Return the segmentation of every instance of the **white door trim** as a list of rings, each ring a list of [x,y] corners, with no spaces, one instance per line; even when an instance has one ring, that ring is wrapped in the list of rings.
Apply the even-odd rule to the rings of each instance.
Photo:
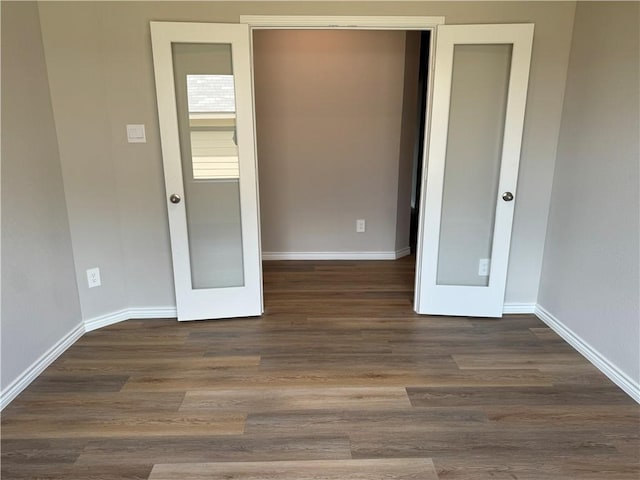
[[[318,28],[365,29],[388,30],[421,30],[430,29],[445,23],[445,17],[441,16],[298,16],[276,15],[240,15],[240,23],[248,24],[252,28],[274,28],[309,29]]]
[[[240,15],[240,23],[248,24],[251,32],[255,29],[321,29],[378,30],[411,30],[430,31],[430,41],[428,65],[427,105],[425,119],[424,152],[420,194],[421,202],[420,215],[418,223],[418,240],[416,256],[416,268],[414,291],[414,310],[418,313],[421,287],[421,271],[417,266],[421,264],[422,254],[422,235],[424,220],[423,210],[426,182],[427,158],[433,91],[434,52],[436,42],[437,26],[445,24],[445,16],[298,16]],[[251,35],[251,65],[253,65],[253,35]],[[252,93],[254,90],[255,81],[252,77]]]

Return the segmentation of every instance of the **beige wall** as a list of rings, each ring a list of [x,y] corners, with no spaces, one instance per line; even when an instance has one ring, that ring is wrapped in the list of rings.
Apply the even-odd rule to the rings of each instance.
[[[401,251],[409,247],[410,239],[411,207],[413,169],[414,155],[417,155],[416,143],[419,137],[419,97],[418,93],[419,85],[420,49],[421,39],[421,32],[409,31],[406,35],[405,46],[403,99],[400,148],[398,167],[398,178],[395,251]]]
[[[403,92],[405,33],[400,31],[346,31],[262,30],[254,33],[253,41],[257,139],[260,183],[262,246],[264,252],[395,252],[399,153]],[[355,233],[355,221],[360,218],[367,221],[366,233]]]
[[[538,303],[564,325],[638,384],[640,380],[640,272],[639,243],[640,227],[639,160],[640,156],[639,133],[640,7],[639,3],[583,2],[577,9],[553,192]]]
[[[507,302],[535,302],[537,293],[574,11],[575,3],[527,2],[333,2],[177,2],[41,2],[40,6],[41,22],[67,196],[77,273],[96,265],[104,269],[103,287],[87,291],[81,281],[80,294],[85,318],[128,306],[162,306],[174,304],[169,244],[148,21],[153,20],[171,20],[237,22],[240,14],[445,15],[447,23],[480,23],[533,22],[536,26],[527,113],[506,297]],[[126,123],[146,123],[148,144],[126,144],[124,128]]]
[[[2,235],[1,362],[2,391],[40,357],[81,323],[81,318],[60,163],[36,4],[31,2],[2,2],[1,10],[2,24],[1,106],[2,122],[1,147],[2,167],[2,220],[1,231]]]
[[[126,176],[118,167],[122,159],[117,134],[113,129],[111,119],[120,99],[116,91],[126,86],[112,83],[110,57],[100,35],[103,22],[91,4],[79,3],[69,11],[69,17],[64,23],[68,26],[53,25],[40,3],[42,31],[54,117],[56,123],[62,171],[65,183],[65,190],[83,318],[90,318],[127,307],[127,271],[121,236],[128,228],[143,233],[142,225],[136,225],[131,213],[141,205],[134,200],[136,187],[126,185],[128,175],[135,175],[141,183],[140,189],[148,190],[148,172],[136,171],[133,161]],[[92,267],[100,267],[102,287],[88,289],[85,270]],[[144,256],[146,249],[139,248],[139,255]]]

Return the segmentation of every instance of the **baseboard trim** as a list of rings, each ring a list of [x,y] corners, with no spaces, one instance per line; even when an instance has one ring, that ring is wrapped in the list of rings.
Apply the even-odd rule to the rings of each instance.
[[[131,319],[175,318],[177,315],[176,307],[133,307],[84,320],[85,331],[89,332],[100,328]]]
[[[85,333],[110,325],[131,319],[176,318],[176,307],[137,307],[124,309],[88,319],[80,323],[40,357],[17,378],[0,393],[0,412],[15,398],[38,376]]]
[[[17,396],[39,375],[85,333],[84,323],[80,323],[69,332],[35,361],[17,378],[0,393],[0,410],[4,409]]]
[[[177,317],[177,309],[173,306],[169,306],[165,307],[133,307],[128,309],[128,319],[172,319]]]
[[[612,381],[617,385],[637,402],[640,403],[640,383],[635,381],[580,337],[542,306],[536,304],[535,315],[581,354]]]
[[[503,314],[535,314],[536,303],[505,303],[503,307]]]
[[[129,319],[129,309],[123,309],[117,311],[95,317],[88,319],[84,321],[85,331],[88,332],[123,321]]]
[[[89,319],[79,324],[42,355],[17,378],[0,393],[0,410],[4,409],[17,396],[39,375],[86,332],[94,330],[129,319],[166,318],[174,318],[176,314],[176,307],[134,307],[114,312]],[[520,303],[504,304],[504,314],[533,313],[586,358],[604,374],[637,402],[640,403],[640,383],[636,382],[627,375],[600,353],[540,305]]]
[[[372,251],[350,252],[262,252],[262,259],[267,261],[272,260],[394,260],[410,254],[410,250],[408,247],[395,251]]]

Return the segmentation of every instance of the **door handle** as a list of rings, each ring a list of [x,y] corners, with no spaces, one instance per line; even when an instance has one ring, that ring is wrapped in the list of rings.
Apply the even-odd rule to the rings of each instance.
[[[169,198],[170,202],[174,204],[178,204],[181,202],[181,198],[180,195],[176,194],[172,194]]]
[[[506,192],[502,194],[502,199],[507,202],[509,202],[513,200],[514,199],[514,195],[510,192]]]

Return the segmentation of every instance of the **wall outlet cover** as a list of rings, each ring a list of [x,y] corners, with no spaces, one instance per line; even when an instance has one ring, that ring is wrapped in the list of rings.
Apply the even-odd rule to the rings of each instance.
[[[478,271],[478,276],[489,276],[490,268],[490,259],[481,259],[479,260]]]
[[[88,288],[92,288],[101,286],[101,282],[100,271],[98,267],[94,267],[96,268],[87,269],[86,273],[87,273]]]

